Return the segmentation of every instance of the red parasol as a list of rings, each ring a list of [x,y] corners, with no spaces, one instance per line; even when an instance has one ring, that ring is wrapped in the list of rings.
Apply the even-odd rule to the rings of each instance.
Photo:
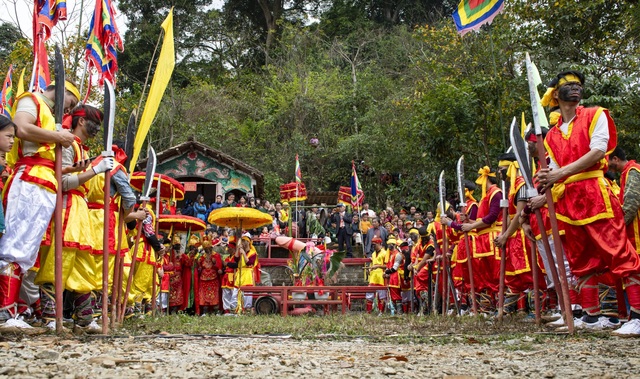
[[[206,230],[206,226],[205,222],[198,218],[190,216],[184,215],[168,215],[162,214],[158,216],[159,230],[166,230],[176,232],[188,232],[195,233],[202,232]]]
[[[151,188],[157,188],[158,184],[158,178],[161,177],[160,194],[160,198],[165,199],[173,199],[177,201],[184,199],[184,188],[182,184],[176,180],[168,176],[155,173]],[[145,180],[145,172],[139,171],[132,174],[130,178],[130,183],[131,187],[138,191],[141,191]]]

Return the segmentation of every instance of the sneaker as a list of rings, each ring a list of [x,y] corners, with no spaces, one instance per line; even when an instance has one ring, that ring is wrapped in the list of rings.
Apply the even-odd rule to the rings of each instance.
[[[549,315],[545,315],[541,317],[542,321],[545,322],[553,322],[559,320],[557,319],[562,319],[562,317],[561,313],[557,312],[556,312]]]
[[[593,322],[589,322],[583,321],[585,320],[581,318],[579,319],[575,319],[574,322],[574,327],[577,329],[599,330],[604,330],[605,328],[602,323],[600,317],[597,321]]]
[[[555,327],[560,327],[565,326],[565,321],[563,317],[560,317],[554,321],[547,323],[548,326]]]
[[[574,318],[573,321],[574,325],[574,329],[585,329],[584,324],[583,326],[584,320],[583,322],[581,318]],[[556,328],[555,331],[558,332],[568,332],[568,328],[569,327],[564,324],[564,319],[562,318],[558,320],[562,320],[562,324],[561,326]],[[548,325],[552,323],[547,324]]]
[[[603,328],[608,329],[614,329],[620,326],[621,325],[620,320],[614,317],[600,316],[599,321]]]
[[[3,324],[2,325],[3,328],[13,328],[26,329],[30,329],[33,327],[31,326],[21,319],[10,318]]]
[[[624,338],[632,337],[640,337],[640,319],[632,319],[627,322],[620,328],[612,332],[612,334],[619,337],[626,337]]]
[[[56,322],[55,320],[51,320],[45,324],[45,327],[53,331],[57,330],[56,329]]]
[[[77,325],[76,323],[75,327],[79,330],[89,334],[99,334],[103,331],[101,326],[97,324],[96,320],[91,320],[93,321],[89,324],[85,326]]]

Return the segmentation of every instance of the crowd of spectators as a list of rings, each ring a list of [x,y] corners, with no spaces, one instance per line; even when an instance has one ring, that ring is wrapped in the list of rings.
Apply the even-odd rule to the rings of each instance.
[[[351,206],[319,204],[305,205],[302,201],[295,205],[279,201],[271,202],[248,195],[236,199],[236,194],[230,193],[224,199],[222,195],[217,195],[214,203],[206,204],[202,195],[198,195],[195,202],[187,201],[184,207],[177,209],[164,203],[161,213],[176,213],[200,218],[207,223],[207,233],[215,232],[217,236],[231,235],[233,231],[217,227],[208,222],[208,216],[212,211],[224,207],[250,207],[269,214],[274,218],[272,224],[250,232],[258,239],[258,243],[266,244],[270,240],[280,235],[291,235],[301,238],[321,238],[328,242],[339,243],[338,250],[347,251],[347,256],[351,258],[353,246],[361,245],[365,256],[369,256],[373,252],[372,237],[380,237],[384,242],[391,235],[404,240],[410,229],[425,227],[433,220],[433,212],[429,211],[424,213],[415,206],[397,209],[387,207],[377,212],[371,209],[368,203],[363,203],[359,210],[354,210]]]

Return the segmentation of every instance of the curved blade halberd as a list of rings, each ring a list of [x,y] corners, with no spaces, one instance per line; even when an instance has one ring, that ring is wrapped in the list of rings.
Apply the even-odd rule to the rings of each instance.
[[[548,127],[548,123],[540,102],[540,97],[536,87],[540,81],[540,76],[536,67],[531,60],[528,51],[526,54],[526,62],[527,76],[529,88],[531,108],[532,108],[533,122],[535,133],[539,137],[542,133],[542,127]],[[546,124],[546,125],[541,124],[541,118]]]
[[[464,178],[464,154],[458,160],[456,169],[457,173],[457,183],[458,187],[459,203],[460,201],[459,207],[464,207],[465,203]]]
[[[115,118],[115,96],[114,87],[108,79],[104,79],[104,117],[103,124],[104,140],[103,138],[104,147],[102,155],[105,156],[113,156],[113,151],[112,147]]]
[[[446,189],[444,175],[444,170],[440,173],[439,180],[439,191],[440,205],[441,217],[445,217],[445,207]]]
[[[58,46],[55,46],[55,62],[54,71],[56,84],[55,85],[55,106],[54,104],[55,121],[58,131],[62,123],[64,113],[65,93],[65,85],[66,77],[65,79],[64,61]]]
[[[149,146],[148,153],[146,171],[144,186],[143,185],[141,200],[149,200],[150,198],[151,189],[153,185],[154,176],[155,174],[157,161],[156,154],[152,146]]]
[[[512,147],[520,168],[520,171],[523,177],[527,191],[527,197],[532,197],[538,194],[533,183],[533,173],[531,165],[531,159],[529,155],[526,143],[522,137],[518,126],[517,125],[516,118],[514,117],[510,130],[510,139]]]
[[[135,139],[136,129],[136,119],[137,115],[135,110],[133,110],[130,116],[127,127],[125,140],[125,144],[124,148],[127,158],[124,165],[125,167],[129,167],[131,157],[133,153],[133,148]]]

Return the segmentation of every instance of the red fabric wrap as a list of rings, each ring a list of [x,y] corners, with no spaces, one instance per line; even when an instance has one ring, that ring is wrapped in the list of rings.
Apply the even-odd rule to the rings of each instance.
[[[580,290],[581,300],[581,304],[583,309],[587,314],[592,315],[596,315],[600,314],[600,303],[598,287],[598,281],[596,277],[592,276],[584,282],[583,286]]]
[[[22,278],[20,266],[15,263],[9,263],[0,273],[0,310],[7,310],[12,316],[16,315],[16,308],[19,298],[19,290],[20,292]]]
[[[640,283],[640,275],[634,275],[625,280],[624,284],[626,288],[627,298],[632,311],[639,313],[640,311]]]

